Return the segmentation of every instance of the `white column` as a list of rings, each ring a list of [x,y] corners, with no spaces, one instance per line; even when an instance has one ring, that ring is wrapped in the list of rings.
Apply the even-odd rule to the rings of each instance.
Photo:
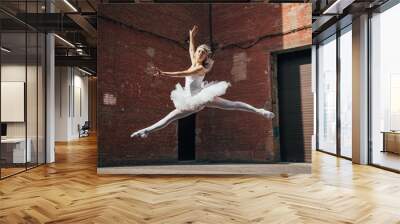
[[[353,97],[352,104],[352,159],[354,163],[363,164],[368,164],[368,88],[368,15],[365,14],[353,20],[352,29],[353,32],[352,37],[352,70],[353,75],[352,84],[352,93]]]
[[[46,154],[46,163],[51,163],[55,161],[55,147],[54,143],[55,127],[55,45],[54,34],[50,33],[46,35],[46,64],[47,62],[46,71],[46,101],[47,105],[46,110]],[[53,12],[54,8],[53,4],[48,0],[46,6],[48,8],[47,12]]]

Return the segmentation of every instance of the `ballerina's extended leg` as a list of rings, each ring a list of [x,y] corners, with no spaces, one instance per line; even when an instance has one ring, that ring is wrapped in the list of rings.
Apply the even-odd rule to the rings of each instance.
[[[183,111],[176,109],[175,109],[159,121],[152,125],[148,127],[135,132],[131,134],[131,138],[139,136],[143,138],[148,136],[149,133],[159,130],[167,126],[172,122],[174,121],[188,116],[199,111],[200,109],[199,110],[191,111]]]
[[[274,113],[273,113],[262,108],[256,108],[246,103],[238,101],[232,101],[224,99],[220,97],[215,97],[215,99],[207,104],[206,106],[208,107],[221,109],[228,110],[238,110],[242,111],[251,112],[261,115],[266,118],[268,119],[272,119],[275,117]]]

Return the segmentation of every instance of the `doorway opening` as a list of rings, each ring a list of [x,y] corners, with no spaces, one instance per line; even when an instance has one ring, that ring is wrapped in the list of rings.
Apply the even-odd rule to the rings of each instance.
[[[183,118],[178,121],[178,160],[181,161],[191,161],[195,160],[195,129],[196,114],[193,114],[189,116],[184,118]]]
[[[277,72],[279,111],[280,148],[281,162],[311,162],[311,137],[313,133],[313,103],[311,75],[311,49],[306,49],[293,52],[279,54],[277,57]]]

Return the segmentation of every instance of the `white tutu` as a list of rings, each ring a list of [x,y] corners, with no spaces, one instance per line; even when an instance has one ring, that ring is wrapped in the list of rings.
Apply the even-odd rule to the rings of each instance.
[[[194,94],[187,90],[183,88],[180,84],[176,84],[176,88],[172,91],[170,96],[176,108],[184,111],[191,110],[195,110],[199,107],[213,100],[215,96],[220,96],[225,94],[227,89],[231,84],[225,81],[217,81],[209,82],[203,81],[200,89]]]

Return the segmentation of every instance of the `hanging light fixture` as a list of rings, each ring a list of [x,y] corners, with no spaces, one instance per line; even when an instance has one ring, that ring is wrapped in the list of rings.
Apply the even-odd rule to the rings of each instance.
[[[8,53],[9,53],[11,52],[12,51],[4,47],[1,47],[1,51]]]
[[[56,34],[53,35],[63,42],[69,46],[73,48],[75,48],[75,45],[70,42],[62,37]]]
[[[78,10],[67,0],[63,0],[66,5],[68,5],[68,7],[72,9],[74,12],[78,12]]]

